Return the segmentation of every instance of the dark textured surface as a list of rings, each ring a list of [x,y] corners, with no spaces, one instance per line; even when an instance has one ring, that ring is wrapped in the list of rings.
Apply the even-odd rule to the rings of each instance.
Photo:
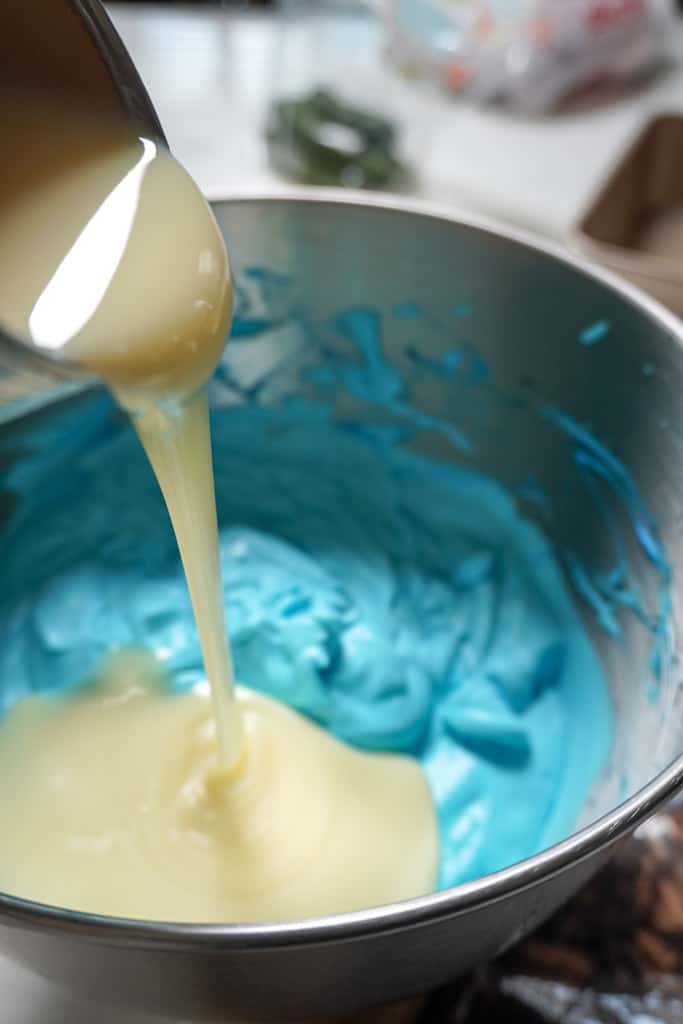
[[[420,1024],[621,1024],[683,1024],[683,806],[657,815],[621,846],[614,859],[580,895],[528,941],[501,960],[485,968],[472,977],[434,995],[420,1007],[406,1007],[403,1016],[386,1016],[386,1021],[414,1021]]]
[[[564,909],[532,937],[502,959],[424,1001],[388,1008],[359,1019],[365,1024],[683,1024],[683,805],[655,816],[621,846],[611,863]]]

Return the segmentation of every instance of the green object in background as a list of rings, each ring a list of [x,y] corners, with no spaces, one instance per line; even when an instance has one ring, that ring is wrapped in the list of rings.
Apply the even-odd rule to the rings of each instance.
[[[396,132],[392,121],[344,103],[327,91],[317,90],[303,98],[273,102],[266,131],[271,162],[277,171],[288,177],[312,184],[365,188],[377,188],[396,181],[406,175],[406,169],[395,154]]]

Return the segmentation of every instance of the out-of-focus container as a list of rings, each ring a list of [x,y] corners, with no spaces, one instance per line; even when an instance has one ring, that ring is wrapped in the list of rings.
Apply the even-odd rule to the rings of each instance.
[[[607,3],[602,0],[383,0],[390,52],[399,65],[416,67],[435,77],[454,93],[461,93],[477,101],[502,103],[527,113],[537,114],[551,111],[572,95],[601,82],[626,83],[650,74],[659,64],[675,57],[670,42],[673,19],[673,0],[611,0]]]
[[[588,258],[621,274],[683,317],[683,115],[660,115],[649,123],[599,192],[570,239],[570,245]]]

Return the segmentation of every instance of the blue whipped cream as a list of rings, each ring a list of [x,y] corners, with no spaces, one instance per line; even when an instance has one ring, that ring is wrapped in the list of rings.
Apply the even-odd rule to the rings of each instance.
[[[412,408],[402,377],[382,356],[374,313],[352,310],[336,324],[357,345],[358,360],[331,359],[307,374],[318,386],[379,403],[392,417],[381,423],[335,415],[333,400],[297,397],[272,406],[252,400],[215,410],[212,423],[225,606],[239,680],[290,704],[359,748],[413,753],[429,779],[438,813],[441,843],[440,885],[447,886],[502,868],[568,835],[607,756],[611,740],[611,712],[603,674],[548,540],[497,482],[470,469],[418,454],[403,443],[421,429],[441,433],[455,449],[466,450],[467,441],[455,427]],[[0,711],[32,691],[68,691],[96,671],[105,653],[127,646],[147,646],[165,664],[173,689],[185,689],[202,678],[200,649],[174,539],[155,481],[132,430],[107,399],[97,395],[22,434],[23,457],[10,463],[2,483],[17,498],[13,514],[0,536],[4,589],[0,606]]]

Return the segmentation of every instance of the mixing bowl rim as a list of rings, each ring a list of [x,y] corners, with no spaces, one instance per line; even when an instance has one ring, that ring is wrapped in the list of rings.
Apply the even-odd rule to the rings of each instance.
[[[449,223],[457,227],[465,227],[519,244],[572,268],[585,276],[595,279],[630,302],[647,311],[683,344],[683,320],[650,295],[625,278],[569,249],[559,242],[513,224],[477,213],[473,213],[455,205],[379,192],[367,192],[348,189],[317,187],[284,187],[272,187],[268,192],[261,189],[214,187],[204,191],[211,207],[244,205],[256,202],[274,206],[280,204],[363,207],[390,213],[416,215],[424,219]]]
[[[475,907],[489,905],[564,872],[607,847],[632,830],[683,787],[683,753],[633,796],[564,840],[502,870],[467,883],[402,902],[339,915],[282,923],[236,924],[206,924],[159,922],[110,917],[50,906],[0,892],[0,924],[71,935],[112,945],[195,950],[199,947],[218,953],[231,949],[267,948],[349,940],[364,934],[402,930],[439,919],[457,916]],[[243,190],[226,195],[221,190],[209,196],[214,206],[259,202],[269,205],[293,203],[361,207],[434,219],[494,236],[530,249],[598,282],[647,314],[679,344],[683,344],[683,321],[630,283],[560,247],[519,229],[433,203],[378,194],[353,193],[345,190],[317,189],[285,189],[269,192]]]

